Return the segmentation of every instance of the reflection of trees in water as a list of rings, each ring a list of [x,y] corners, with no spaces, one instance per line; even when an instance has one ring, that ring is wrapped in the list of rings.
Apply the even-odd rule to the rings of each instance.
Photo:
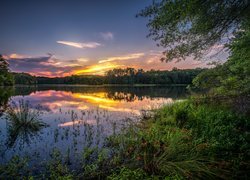
[[[178,99],[187,97],[188,93],[185,87],[129,87],[131,88],[126,87],[122,89],[114,89],[110,91],[107,92],[108,99],[109,98],[111,98],[115,100],[125,100],[129,102],[131,101],[138,100],[142,100],[146,98],[167,98]]]
[[[138,96],[135,95],[135,94],[120,92],[108,92],[107,94],[107,98],[109,98],[115,100],[119,100],[119,101],[123,100],[128,102],[132,102],[139,99]]]
[[[30,145],[35,138],[36,139],[39,134],[39,130],[41,129],[32,128],[30,125],[30,127],[24,126],[20,126],[22,127],[15,125],[9,125],[8,130],[8,138],[6,142],[6,144],[8,148],[12,148],[18,141],[21,147],[22,146],[25,144]]]
[[[89,94],[101,92],[106,92],[107,94],[107,98],[110,98],[116,100],[124,100],[130,102],[136,100],[142,100],[145,98],[170,98],[177,99],[184,98],[188,96],[188,91],[187,91],[185,86],[147,86],[141,87],[123,86],[117,87],[119,86],[105,87],[101,86],[97,87],[72,86],[34,86],[32,87],[16,87],[16,92],[15,90],[16,95],[28,95],[34,92],[39,91],[55,90],[56,91],[64,91],[74,93],[89,93]]]
[[[7,108],[8,102],[10,98],[14,93],[14,88],[12,87],[0,87],[0,117],[1,117]]]

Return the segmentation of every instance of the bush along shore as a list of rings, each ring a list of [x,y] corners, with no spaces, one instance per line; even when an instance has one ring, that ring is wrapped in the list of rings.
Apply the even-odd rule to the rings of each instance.
[[[164,106],[159,109],[143,113],[140,122],[123,129],[119,134],[113,135],[108,138],[106,147],[101,150],[97,148],[90,148],[84,151],[83,158],[85,162],[81,169],[75,170],[70,169],[60,153],[55,151],[53,161],[49,162],[43,172],[37,174],[28,170],[27,159],[22,159],[18,157],[14,157],[7,165],[0,165],[0,177],[12,177],[47,178],[58,179],[56,178],[69,179],[81,178],[90,179],[165,179],[182,179],[199,178],[212,179],[216,178],[227,179],[233,178],[242,179],[249,177],[249,157],[250,123],[249,118],[246,114],[233,111],[231,108],[209,103],[203,98],[194,98]]]

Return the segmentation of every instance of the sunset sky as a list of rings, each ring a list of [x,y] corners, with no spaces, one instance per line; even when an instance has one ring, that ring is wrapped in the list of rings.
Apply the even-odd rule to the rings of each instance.
[[[152,69],[169,70],[174,67],[183,68],[189,68],[202,67],[206,66],[206,62],[201,62],[193,61],[191,57],[185,61],[178,63],[173,62],[169,63],[164,63],[160,62],[161,53],[163,49],[156,46],[156,42],[151,39],[146,37],[148,33],[148,28],[146,27],[147,19],[135,17],[136,13],[151,3],[151,0],[85,0],[42,0],[38,1],[30,0],[0,0],[1,11],[0,22],[1,26],[0,31],[0,52],[8,61],[12,71],[21,72],[27,72],[39,76],[65,76],[73,74],[102,74],[106,71],[115,68],[123,68],[127,67],[142,68],[146,70]]]

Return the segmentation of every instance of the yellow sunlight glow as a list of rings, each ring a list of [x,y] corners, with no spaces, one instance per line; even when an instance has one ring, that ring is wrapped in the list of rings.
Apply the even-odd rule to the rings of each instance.
[[[123,65],[107,64],[103,64],[101,65],[95,65],[89,66],[82,70],[79,70],[75,71],[75,74],[90,74],[88,73],[103,75],[105,71],[120,67]]]
[[[91,95],[86,95],[78,93],[74,94],[73,95],[74,99],[75,98],[87,100],[89,102],[93,104],[97,104],[101,103],[108,104],[116,104],[117,102],[113,100],[106,98],[104,93],[98,93]]]

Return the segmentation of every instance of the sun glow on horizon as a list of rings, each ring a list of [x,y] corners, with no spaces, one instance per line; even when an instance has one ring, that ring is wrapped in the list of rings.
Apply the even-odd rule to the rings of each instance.
[[[86,69],[78,70],[77,70],[72,73],[78,75],[87,74],[103,75],[104,75],[106,71],[116,68],[122,67],[124,65],[112,64],[95,64],[97,65],[92,65],[85,68]]]

